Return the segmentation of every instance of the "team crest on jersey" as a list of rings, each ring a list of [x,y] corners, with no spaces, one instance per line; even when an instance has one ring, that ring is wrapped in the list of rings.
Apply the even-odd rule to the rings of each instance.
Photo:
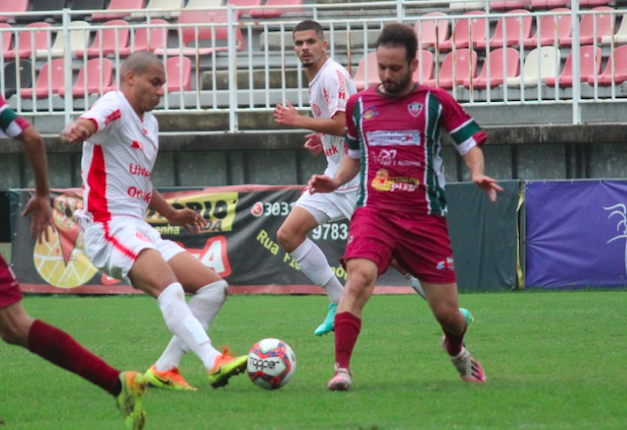
[[[312,103],[312,110],[314,114],[315,117],[317,118],[321,116],[321,111],[319,107],[316,103]]]
[[[421,112],[423,108],[423,104],[421,103],[415,102],[408,105],[408,110],[411,115],[416,118]]]

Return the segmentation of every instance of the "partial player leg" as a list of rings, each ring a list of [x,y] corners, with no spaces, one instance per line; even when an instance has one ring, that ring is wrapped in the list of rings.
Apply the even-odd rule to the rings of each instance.
[[[319,336],[333,331],[333,327],[337,306],[343,293],[343,286],[333,272],[326,258],[318,246],[306,236],[320,224],[310,212],[300,207],[295,206],[277,233],[278,239],[284,250],[290,254],[298,264],[301,270],[313,283],[322,287],[325,291],[331,302],[328,308],[326,317],[322,324],[313,333]]]
[[[350,361],[352,353],[361,329],[361,319],[363,308],[372,294],[378,274],[377,265],[372,261],[360,258],[347,260],[348,279],[344,294],[339,304],[335,322],[335,375],[329,382],[327,386],[330,391],[344,391],[349,389],[351,384]]]
[[[467,327],[467,322],[463,315],[459,312],[458,302],[457,287],[456,283],[446,284],[434,284],[423,282],[423,286],[429,304],[435,317],[442,327],[444,333],[443,346],[449,355],[454,365],[458,371],[462,380],[470,382],[485,382],[486,378],[483,370],[480,365],[474,358],[470,352],[464,347],[464,337]]]

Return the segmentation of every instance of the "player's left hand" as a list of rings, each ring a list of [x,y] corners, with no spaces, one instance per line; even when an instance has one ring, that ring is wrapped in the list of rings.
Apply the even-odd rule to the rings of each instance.
[[[167,218],[172,224],[182,226],[190,233],[200,233],[203,229],[207,227],[208,223],[203,217],[194,210],[190,208],[185,208],[176,210],[174,214]]]
[[[335,191],[338,187],[337,183],[331,178],[325,175],[313,175],[309,181],[307,188],[310,194],[321,193],[329,193]]]
[[[324,148],[322,143],[320,133],[312,133],[305,136],[306,140],[307,139],[303,147],[308,150],[312,155],[316,156],[322,152]]]
[[[274,119],[277,123],[290,126],[297,127],[298,125],[298,119],[299,115],[297,111],[292,104],[288,101],[286,101],[286,106],[280,105],[282,104],[277,104],[274,111]]]
[[[48,227],[52,226],[53,222],[49,195],[42,196],[34,195],[28,202],[24,210],[21,215],[24,217],[32,215],[30,227],[31,237],[39,239],[38,240],[41,244],[44,237],[47,242],[48,240]]]
[[[496,202],[497,198],[497,191],[502,192],[505,190],[500,186],[499,186],[495,179],[484,175],[477,175],[472,178],[474,184],[480,188],[488,193],[488,196],[491,202]]]

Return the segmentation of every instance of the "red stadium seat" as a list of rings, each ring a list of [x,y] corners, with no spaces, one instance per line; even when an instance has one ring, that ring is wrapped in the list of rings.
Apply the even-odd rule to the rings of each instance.
[[[474,79],[477,75],[477,53],[468,49],[460,49],[455,51],[455,56],[452,52],[448,53],[444,59],[439,75],[439,80],[430,80],[424,81],[424,85],[435,86],[438,81],[438,87],[446,89],[451,89],[455,86],[463,84],[464,80]]]
[[[486,40],[486,23],[487,15],[482,11],[472,11],[464,14],[464,18],[460,18],[456,23],[450,38],[440,43],[439,48],[443,51],[451,50],[453,46],[453,39],[456,48],[468,48],[470,45],[470,34],[469,30],[471,28],[473,44],[474,46],[478,40]]]
[[[34,50],[47,49],[52,45],[52,32],[44,30],[39,31],[25,31],[19,32],[19,41],[16,40],[17,46],[13,49],[4,53],[5,59],[13,59],[18,56],[21,58],[29,58]],[[34,28],[51,28],[50,24],[42,22],[32,23],[24,27],[25,29]]]
[[[13,39],[13,33],[11,30],[11,25],[4,23],[0,23],[0,30],[5,29],[8,31],[0,31],[0,45],[1,55],[5,56],[6,52],[10,51],[11,46]]]
[[[532,2],[531,0],[510,0],[506,1],[490,1],[490,9],[497,11],[502,11],[520,9],[524,8],[528,6],[531,6]]]
[[[427,80],[431,80],[433,78],[434,68],[434,54],[427,50],[419,50],[416,55],[419,62],[418,67],[413,75],[413,80],[416,82],[423,82]],[[422,77],[419,75],[422,71]]]
[[[536,34],[523,40],[524,47],[532,49],[537,47],[538,41],[538,36],[540,39],[540,46],[546,46],[553,45],[561,39],[571,38],[572,27],[571,16],[569,15],[546,15],[539,18],[540,19],[539,29],[536,30]],[[565,8],[555,9],[551,12],[570,12],[570,10]]]
[[[531,16],[514,16],[499,19],[496,26],[494,35],[489,42],[491,48],[500,48],[506,46],[521,46],[521,34],[523,39],[531,37],[531,29],[533,20]],[[478,49],[485,49],[487,44],[486,39],[478,40],[475,45]],[[528,10],[512,10],[507,14],[531,14]],[[504,30],[506,33],[504,36]]]
[[[580,22],[580,45],[589,45],[593,44],[594,38],[595,20],[596,22],[596,35],[597,43],[601,43],[603,36],[612,35],[612,20],[614,19],[614,15],[610,13],[615,9],[608,7],[598,7],[590,10],[601,13],[597,13],[584,15]],[[561,46],[571,46],[572,42],[572,37],[560,38],[559,42]]]
[[[287,12],[300,12],[303,10],[299,8],[291,8],[289,9],[261,9],[251,10],[250,13],[251,16],[256,19],[267,19],[278,18],[283,14]],[[267,0],[264,6],[268,7],[273,6],[298,6],[303,4],[303,0]]]
[[[612,80],[617,85],[627,81],[627,45],[623,45],[615,49],[613,57],[610,55],[605,69],[602,74],[598,75],[597,81],[600,86],[612,86]],[[594,76],[588,77],[588,82],[590,85],[594,85]],[[612,79],[612,64],[615,64],[614,75],[614,79]]]
[[[113,64],[111,60],[106,58],[95,58],[88,61],[86,65],[83,65],[79,71],[78,78],[72,88],[72,93],[74,97],[83,97],[90,94],[103,94],[114,89],[113,82]],[[65,88],[58,91],[61,96],[65,96]]]
[[[376,85],[380,82],[378,71],[378,64],[376,56],[376,52],[370,52],[367,56],[367,65],[366,62],[366,56],[361,59],[354,77],[354,82],[357,90],[360,91],[368,87]],[[367,69],[367,82],[366,79],[366,67]]]
[[[440,44],[449,37],[449,19],[422,19],[424,20],[417,21],[414,26],[414,30],[418,39],[418,49],[422,49],[434,47],[436,43],[436,28],[437,30],[437,39],[438,45]],[[422,18],[431,17],[447,17],[446,14],[439,12],[434,12],[423,15]]]
[[[166,92],[191,91],[191,60],[187,57],[174,56],[167,59],[166,68]]]
[[[168,32],[168,28],[158,27],[141,27],[136,30],[133,46],[129,46],[124,48],[120,48],[120,55],[125,56],[129,55],[133,52],[142,51],[154,52],[155,50],[164,48]],[[150,25],[160,26],[164,25],[168,25],[168,22],[162,19],[151,19]],[[148,25],[148,22],[143,22],[142,25]]]
[[[580,7],[586,8],[584,7],[592,8],[601,6],[605,6],[615,2],[612,0],[580,0]]]
[[[104,56],[115,53],[117,49],[121,52],[128,48],[130,34],[130,30],[128,27],[128,22],[119,19],[117,20],[108,21],[101,25],[108,27],[114,26],[123,28],[102,28],[98,30],[92,44],[87,50],[87,57],[93,57],[100,56],[101,48],[102,46],[102,55]],[[75,51],[75,55],[80,58],[84,55],[84,51],[80,49]]]
[[[32,98],[34,92],[36,99],[41,99],[48,98],[50,94],[58,94],[65,84],[64,65],[64,59],[56,59],[44,64],[39,73],[34,88],[25,88],[20,91],[20,96],[23,98]]]
[[[519,76],[520,70],[519,51],[513,48],[499,48],[490,52],[489,60],[490,70],[490,75],[489,84],[490,88],[494,88],[504,83],[505,79]],[[480,75],[472,80],[473,89],[486,89],[488,86],[488,70],[487,63],[485,61]],[[470,88],[471,80],[464,80],[464,87]]]
[[[595,53],[593,46],[580,46],[580,81],[584,82],[588,82],[591,77],[594,78],[594,75],[598,75],[601,71],[602,51],[598,46]],[[572,87],[573,83],[572,65],[573,59],[572,51],[567,58],[563,69],[558,78],[557,82],[560,87]],[[546,79],[546,84],[550,86],[556,86],[556,81],[554,77],[550,77]]]
[[[247,6],[251,6],[251,8],[254,8],[262,5],[262,0],[227,0],[225,5],[231,5],[237,7]],[[250,14],[251,9],[238,9],[240,10],[236,10],[236,15],[238,19],[242,15],[246,14]]]
[[[5,0],[0,2],[0,12],[5,13],[13,12],[18,13],[25,12],[28,10],[29,2],[28,0]],[[14,20],[16,16],[6,15],[0,17],[0,22],[4,22],[10,20]]]
[[[111,0],[108,7],[107,7],[106,11],[125,10],[134,9],[144,9],[144,0]],[[93,20],[110,20],[121,19],[125,17],[130,15],[130,12],[119,12],[117,13],[95,13],[91,16]]]

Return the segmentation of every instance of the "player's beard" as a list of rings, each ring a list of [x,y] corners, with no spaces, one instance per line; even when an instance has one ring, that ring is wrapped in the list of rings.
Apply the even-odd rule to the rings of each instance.
[[[386,92],[386,93],[394,95],[404,92],[412,81],[412,74],[411,69],[401,80],[397,82],[387,81],[383,81],[382,84]]]

